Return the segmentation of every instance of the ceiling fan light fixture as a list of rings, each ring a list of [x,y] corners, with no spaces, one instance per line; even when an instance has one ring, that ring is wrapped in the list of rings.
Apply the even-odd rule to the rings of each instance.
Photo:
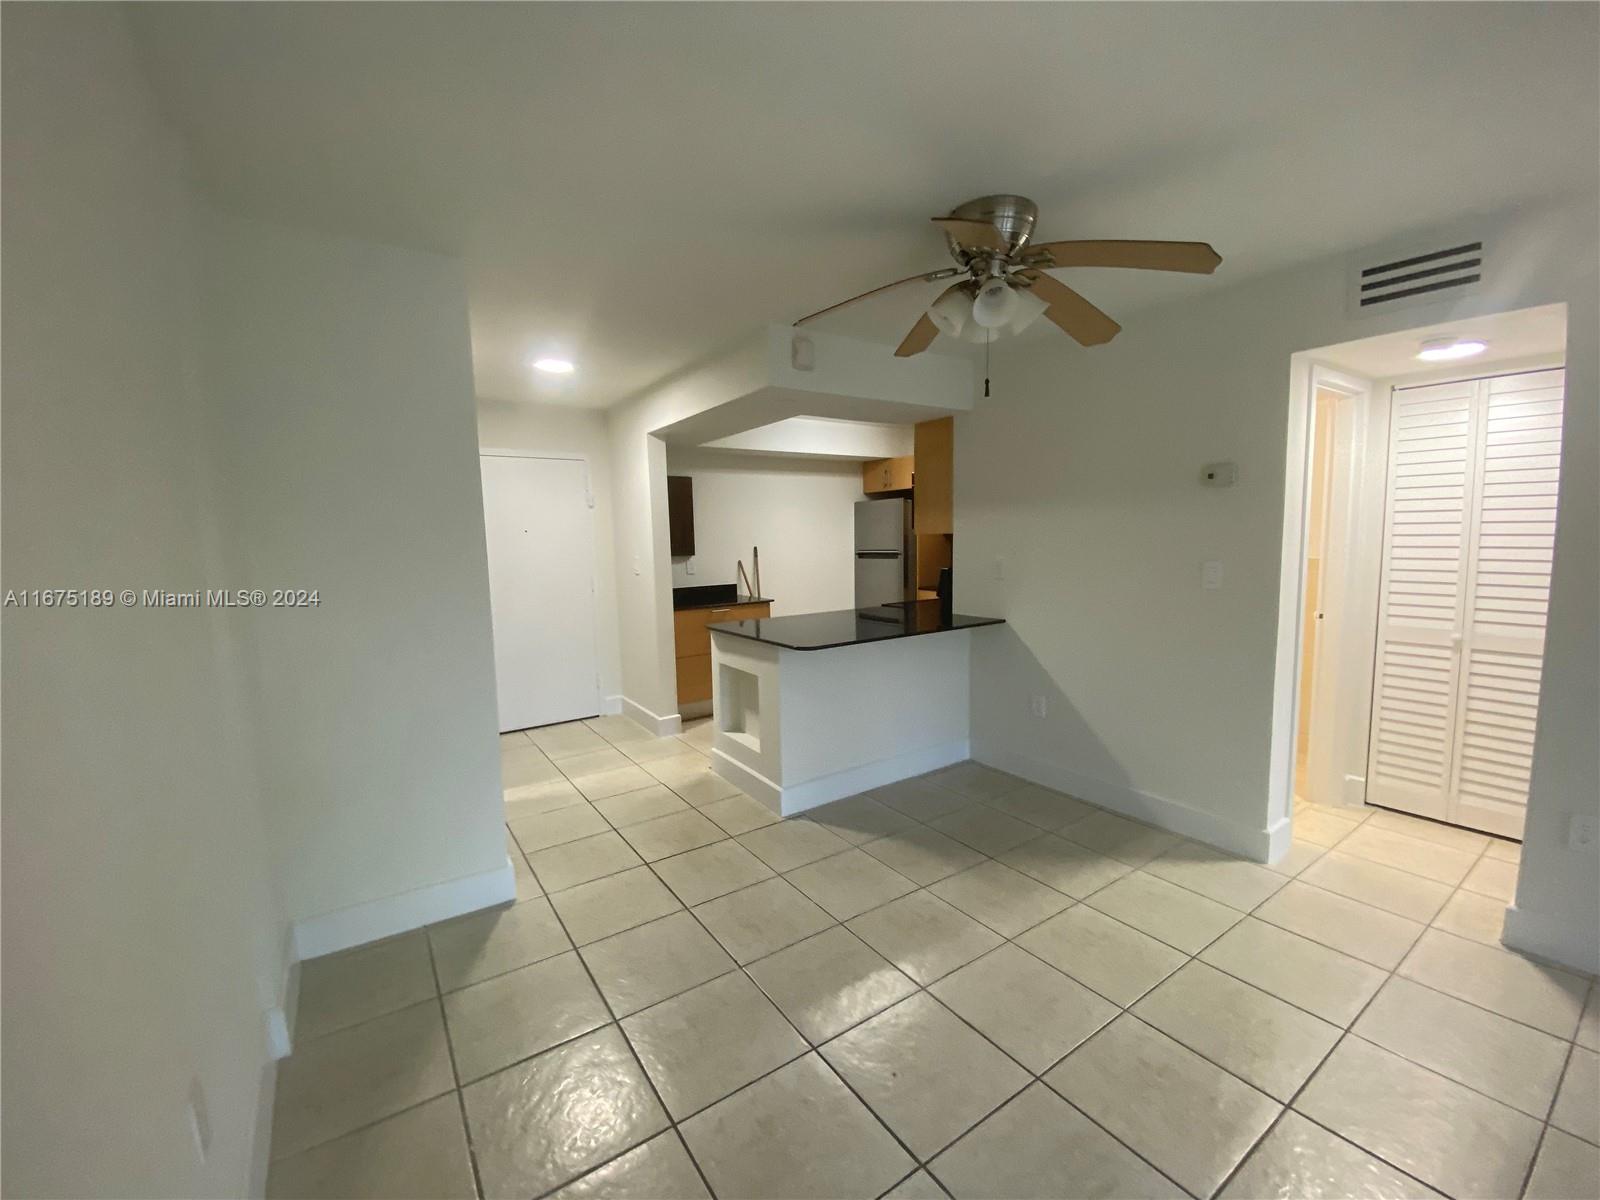
[[[1034,292],[1032,288],[1014,289],[1018,307],[1009,327],[1011,333],[1020,334],[1035,322],[1050,306]]]
[[[928,316],[942,334],[958,338],[972,313],[972,298],[965,290],[956,289],[945,292],[928,310]]]
[[[1463,338],[1452,335],[1427,339],[1422,342],[1416,357],[1419,361],[1430,362],[1446,362],[1475,356],[1487,350],[1488,343],[1482,339],[1472,338]]]
[[[1007,325],[1015,317],[1019,304],[1017,293],[1005,276],[995,276],[980,285],[972,304],[972,318],[977,324],[989,329],[998,329]]]

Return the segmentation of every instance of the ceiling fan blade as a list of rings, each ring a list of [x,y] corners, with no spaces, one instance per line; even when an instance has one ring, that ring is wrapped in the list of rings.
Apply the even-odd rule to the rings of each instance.
[[[1025,252],[1029,257],[1040,251],[1049,252],[1053,267],[1099,267],[1140,269],[1209,274],[1221,263],[1221,258],[1208,243],[1198,242],[1122,240],[1080,240],[1029,244]]]
[[[990,223],[951,217],[936,217],[931,220],[962,244],[1005,253],[1009,250],[1009,244],[996,227]]]
[[[920,353],[927,349],[937,336],[939,330],[925,311],[894,352],[896,357],[909,357]]]
[[[933,342],[938,333],[938,328],[931,319],[929,311],[925,310],[919,319],[896,349],[895,357],[909,357],[922,352]],[[941,293],[928,308],[931,309],[948,295],[961,289],[965,284],[959,283],[952,285]]]
[[[952,267],[938,269],[904,278],[867,291],[807,315],[794,322],[796,326],[800,325],[866,298],[913,282],[924,281],[929,282],[951,277],[959,273],[959,268]]]
[[[1103,344],[1114,338],[1121,330],[1120,325],[1106,314],[1070,288],[1041,271],[1024,272],[1022,277],[1029,280],[1036,295],[1050,305],[1043,315],[1083,346]]]

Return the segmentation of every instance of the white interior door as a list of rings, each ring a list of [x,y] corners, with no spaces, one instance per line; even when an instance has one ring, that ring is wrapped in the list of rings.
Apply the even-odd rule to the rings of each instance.
[[[1558,481],[1563,372],[1554,370],[1399,389],[1393,395],[1367,793],[1369,802],[1513,837],[1522,835],[1537,710]]]
[[[481,457],[500,730],[504,732],[595,715],[599,710],[595,623],[593,518],[586,462],[580,459],[486,454]]]
[[[1457,718],[1457,746],[1451,788],[1452,822],[1521,838],[1529,787],[1539,696],[1555,527],[1565,373],[1553,370],[1492,378],[1481,382],[1479,501],[1472,531]]]

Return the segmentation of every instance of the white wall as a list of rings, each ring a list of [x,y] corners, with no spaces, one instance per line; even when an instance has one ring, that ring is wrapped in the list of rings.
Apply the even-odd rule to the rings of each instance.
[[[620,700],[621,679],[616,590],[616,562],[613,533],[611,447],[604,412],[567,406],[479,398],[477,408],[479,444],[482,449],[508,449],[580,455],[588,461],[594,505],[597,646],[602,701],[611,712]]]
[[[1566,822],[1574,812],[1600,812],[1595,731],[1600,724],[1597,448],[1597,207],[1592,199],[1481,222],[1497,262],[1490,291],[1451,310],[1436,305],[1352,321],[1343,312],[1344,261],[1336,258],[1217,293],[1198,303],[1138,314],[1114,343],[1086,352],[1064,339],[1025,340],[994,356],[994,397],[956,421],[956,576],[959,608],[1008,618],[1009,637],[988,639],[989,654],[974,654],[974,753],[1227,845],[1264,851],[1269,813],[1285,811],[1288,744],[1273,746],[1286,452],[1293,428],[1287,404],[1292,353],[1447,318],[1567,301],[1569,398],[1546,672],[1518,909],[1543,951],[1593,969],[1600,894],[1600,854],[1565,849]],[[1201,463],[1237,460],[1240,482],[1229,490],[1203,489],[1196,480]],[[1222,590],[1200,590],[1200,563],[1211,558],[1226,564]],[[1028,714],[1033,694],[1049,696],[1048,718]]]
[[[506,869],[484,529],[464,281],[459,263],[444,257],[218,216],[205,237],[207,366],[220,414],[237,551],[233,567],[246,586],[318,588],[320,607],[252,612],[253,677],[280,876],[290,916],[301,922],[439,884]],[[361,939],[389,932],[349,916]],[[329,948],[321,935],[300,944]]]
[[[898,424],[943,416],[972,407],[974,391],[971,364],[967,360],[929,355],[898,361],[887,348],[851,338],[807,331],[816,351],[813,371],[799,372],[789,364],[790,328],[774,326],[759,330],[730,353],[667,380],[649,392],[606,411],[612,447],[614,518],[624,711],[666,733],[678,725],[670,593],[672,582],[666,507],[666,449],[660,432],[668,430],[690,442],[729,436],[797,414]],[[693,422],[705,423],[697,438],[688,437]]]
[[[259,780],[248,748],[236,626],[221,611],[122,608],[5,611],[3,808],[3,1184],[6,1196],[232,1196],[250,1191],[259,1104],[271,1097],[262,1011],[278,1002],[286,927],[269,875]],[[194,350],[195,239],[181,153],[158,120],[116,6],[36,5],[4,9],[4,587],[191,588],[233,585],[219,556],[213,448],[207,444]],[[200,1163],[185,1115],[192,1079],[202,1086],[213,1136],[207,1160]]]
[[[764,457],[719,451],[685,450],[667,447],[666,472],[693,478],[696,553],[692,560],[678,557],[672,559],[673,587],[737,583],[736,563],[741,560],[753,578],[751,547],[761,547],[762,594],[772,599],[774,616],[854,607],[854,504],[863,498],[861,466],[856,462]]]

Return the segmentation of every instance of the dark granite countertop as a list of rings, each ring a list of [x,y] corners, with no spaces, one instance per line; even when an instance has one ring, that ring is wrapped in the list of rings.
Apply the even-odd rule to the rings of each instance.
[[[727,607],[733,605],[772,603],[770,598],[751,596],[738,593],[735,584],[678,587],[673,589],[673,611],[681,611]]]
[[[1003,619],[955,613],[948,622],[941,619],[937,599],[857,610],[844,610],[711,624],[709,630],[795,650],[817,650],[1001,624]]]

